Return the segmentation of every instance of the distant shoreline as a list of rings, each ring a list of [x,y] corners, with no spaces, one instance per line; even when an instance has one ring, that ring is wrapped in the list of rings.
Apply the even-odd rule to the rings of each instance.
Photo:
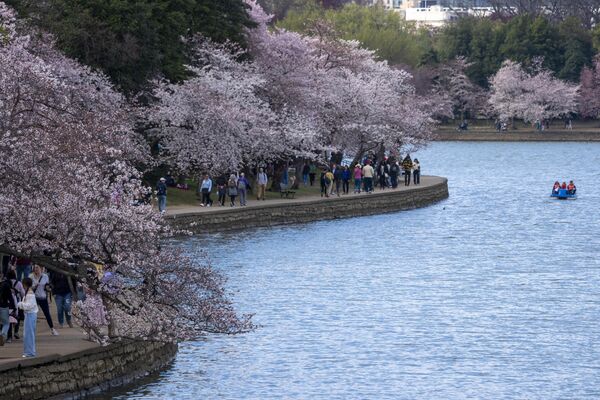
[[[432,141],[471,141],[494,142],[600,142],[600,130],[592,132],[588,131],[555,131],[549,130],[541,132],[520,132],[516,131],[502,132],[483,132],[475,130],[464,132],[439,130],[434,132]]]

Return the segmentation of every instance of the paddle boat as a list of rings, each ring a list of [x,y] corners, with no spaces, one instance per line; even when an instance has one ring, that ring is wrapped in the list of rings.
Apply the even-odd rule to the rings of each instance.
[[[551,197],[563,200],[572,199],[576,199],[578,195],[574,194],[572,194],[566,189],[561,189],[558,189],[558,191],[554,191],[551,193]]]

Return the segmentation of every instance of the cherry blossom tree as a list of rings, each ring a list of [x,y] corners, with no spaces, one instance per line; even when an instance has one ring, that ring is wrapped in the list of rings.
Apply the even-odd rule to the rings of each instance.
[[[581,87],[580,93],[579,108],[581,115],[587,118],[596,118],[600,117],[600,56],[598,56],[594,60],[593,67],[585,67],[582,72],[580,81]]]
[[[533,72],[528,72],[518,63],[511,61],[505,61],[499,71],[490,79],[491,93],[489,102],[496,116],[501,120],[506,121],[516,118],[529,122],[542,121],[567,115],[577,110],[578,86],[560,80],[554,77],[550,71],[534,66]]]
[[[363,153],[379,147],[388,148],[404,146],[417,146],[423,144],[431,131],[432,120],[425,101],[417,96],[410,82],[410,74],[402,70],[392,68],[384,62],[377,61],[374,53],[360,47],[357,42],[340,40],[333,29],[321,21],[313,25],[310,37],[279,29],[271,30],[267,25],[270,19],[253,0],[247,0],[251,16],[258,25],[249,32],[250,53],[267,81],[267,95],[269,102],[275,110],[285,107],[306,118],[309,126],[316,131],[323,148],[354,154],[359,158]]]
[[[140,167],[149,162],[148,149],[134,132],[133,114],[122,96],[115,91],[105,77],[65,57],[54,48],[51,38],[26,26],[21,27],[10,9],[0,1],[0,186],[0,247],[3,252],[31,258],[35,262],[79,280],[90,293],[90,303],[82,304],[78,311],[85,329],[96,332],[95,338],[104,342],[124,338],[178,341],[209,331],[233,333],[252,328],[247,316],[237,316],[223,289],[224,280],[208,266],[197,263],[163,241],[172,233],[152,207],[141,202],[151,191],[142,184]],[[98,265],[102,266],[102,274],[96,273]]]
[[[457,57],[456,59],[440,66],[437,72],[433,92],[439,96],[447,102],[453,116],[460,119],[465,119],[467,114],[473,117],[482,111],[482,107],[485,103],[486,99],[484,95],[484,91],[476,85],[472,83],[466,74],[466,70],[470,65],[464,57]]]

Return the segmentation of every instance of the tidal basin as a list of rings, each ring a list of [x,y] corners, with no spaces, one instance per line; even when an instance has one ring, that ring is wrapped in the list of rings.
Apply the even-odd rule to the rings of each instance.
[[[600,191],[600,143],[457,143],[439,142],[417,153],[424,174],[443,176],[449,179],[450,199],[426,208],[383,215],[199,236],[180,242],[187,249],[202,245],[208,252],[214,266],[225,274],[239,310],[256,314],[257,331],[239,336],[209,336],[201,341],[181,344],[177,359],[169,369],[130,389],[109,395],[121,399],[205,398],[248,399],[294,398],[317,399],[595,399],[600,397]],[[572,179],[578,186],[578,199],[572,202],[549,199],[552,182]]]

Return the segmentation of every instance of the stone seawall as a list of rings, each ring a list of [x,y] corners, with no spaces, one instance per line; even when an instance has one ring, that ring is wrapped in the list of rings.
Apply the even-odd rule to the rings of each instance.
[[[173,360],[177,351],[177,345],[157,342],[140,342],[126,341],[103,347],[90,349],[64,356],[54,355],[11,362],[0,365],[0,399],[5,400],[65,399],[79,398],[126,384],[163,368]]]
[[[447,178],[436,178],[432,184],[399,191],[383,191],[364,195],[305,201],[291,201],[287,203],[267,204],[254,207],[213,209],[209,212],[193,213],[184,213],[168,216],[173,227],[196,233],[208,233],[259,227],[265,227],[300,223],[394,212],[427,206],[440,201],[448,197],[448,191]]]

